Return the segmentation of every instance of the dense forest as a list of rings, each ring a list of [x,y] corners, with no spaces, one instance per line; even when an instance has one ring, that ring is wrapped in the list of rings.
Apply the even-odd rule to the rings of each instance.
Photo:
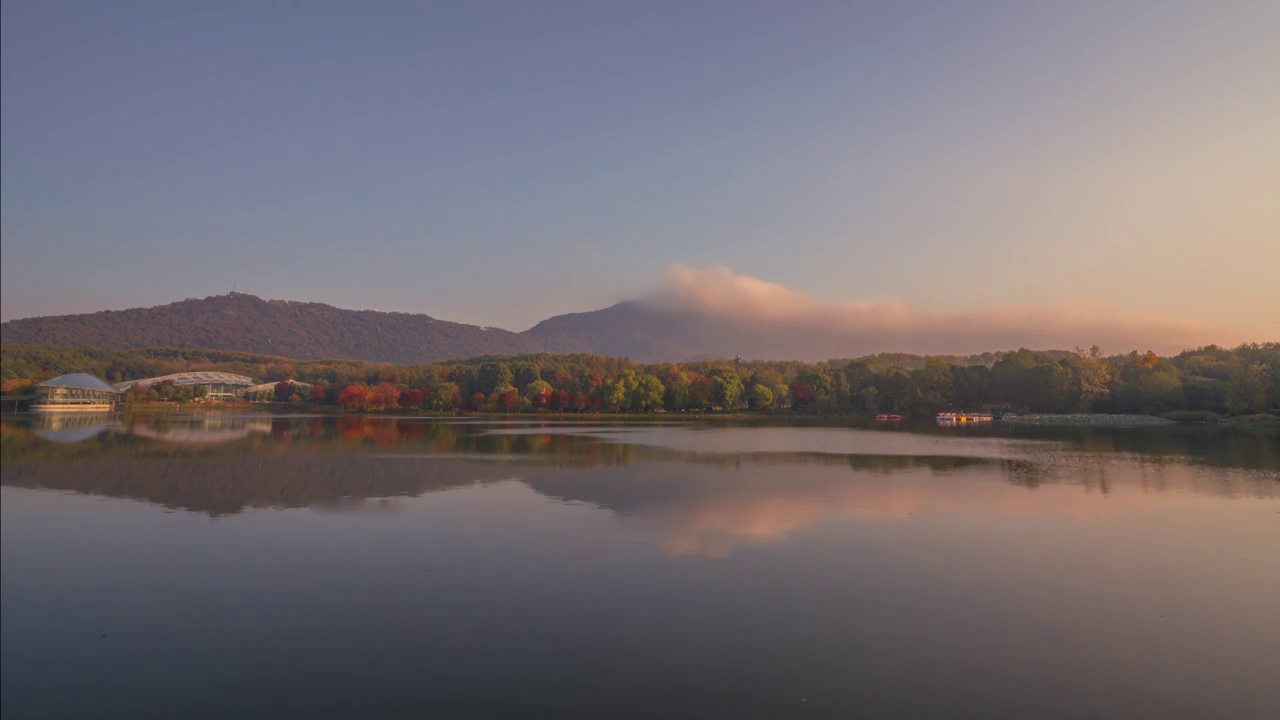
[[[1106,356],[1097,348],[1067,352],[1019,350],[966,357],[887,354],[829,362],[711,360],[685,363],[637,363],[628,359],[585,354],[535,354],[475,357],[457,361],[407,365],[346,360],[306,361],[246,353],[180,349],[112,350],[5,344],[0,350],[0,373],[7,394],[22,393],[34,383],[65,372],[87,371],[113,382],[193,370],[219,370],[243,374],[265,382],[296,380],[311,387],[279,384],[274,400],[335,404],[358,410],[420,409],[437,411],[566,412],[784,410],[805,413],[869,413],[883,411],[919,414],[947,410],[1005,409],[1046,412],[1104,412],[1191,415],[1280,413],[1280,343],[1261,343],[1227,349],[1209,345],[1164,358],[1150,352]],[[138,390],[126,400],[151,399],[146,390]]]

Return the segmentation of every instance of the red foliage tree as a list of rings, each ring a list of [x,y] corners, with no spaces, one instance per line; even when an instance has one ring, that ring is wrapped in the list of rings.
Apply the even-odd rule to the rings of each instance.
[[[801,407],[812,404],[816,397],[816,392],[808,382],[798,381],[791,384],[789,388],[794,407]]]
[[[498,405],[503,409],[509,413],[516,403],[517,399],[517,395],[515,392],[508,390],[508,391],[501,393],[498,398]]]
[[[327,396],[327,390],[322,381],[317,380],[312,386],[308,394],[309,400],[314,403],[321,403],[325,401]]]
[[[399,407],[398,400],[400,392],[396,386],[388,382],[383,382],[371,389],[369,395],[369,405],[367,409],[394,409]]]
[[[570,408],[572,401],[571,394],[565,390],[559,390],[554,393],[550,399],[550,407],[554,410],[562,412]]]
[[[533,394],[530,399],[533,405],[536,410],[541,410],[549,408],[555,393],[551,390],[545,390]]]
[[[274,390],[274,397],[277,402],[287,402],[293,391],[293,381],[289,380],[282,380],[275,385]]]
[[[346,409],[357,410],[362,410],[367,408],[369,400],[369,388],[362,385],[348,385],[339,393],[338,400],[339,404]]]
[[[689,404],[691,408],[705,408],[710,407],[715,383],[712,379],[696,372],[686,370],[685,374],[688,378],[690,383],[689,392]]]

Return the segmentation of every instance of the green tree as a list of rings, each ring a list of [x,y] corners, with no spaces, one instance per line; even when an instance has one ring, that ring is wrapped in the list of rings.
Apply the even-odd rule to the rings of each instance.
[[[643,410],[650,410],[658,407],[663,404],[665,389],[660,379],[653,374],[642,374],[636,380],[636,386],[633,392],[634,396],[632,403],[633,408]]]
[[[603,406],[607,409],[613,411],[625,410],[628,409],[628,385],[625,379],[620,378],[611,383],[606,383],[601,385],[602,390],[601,399]]]
[[[1177,409],[1184,396],[1181,378],[1176,368],[1170,364],[1161,365],[1157,364],[1146,367],[1145,360],[1140,359],[1142,366],[1133,380],[1123,383],[1115,393],[1118,406],[1122,411],[1158,414]]]
[[[429,394],[431,407],[438,411],[448,410],[461,405],[462,395],[458,384],[453,382],[440,382],[433,385]]]
[[[490,362],[480,366],[477,375],[478,391],[490,395],[498,388],[512,386],[514,377],[511,367],[506,363]]]
[[[754,409],[766,409],[772,406],[774,399],[773,392],[764,384],[757,383],[752,386],[748,405]]]
[[[1261,368],[1251,364],[1239,357],[1233,357],[1229,363],[1229,372],[1227,381],[1225,406],[1233,414],[1246,414],[1252,412],[1260,412],[1266,404],[1267,389],[1263,379]]]
[[[986,365],[974,365],[970,366],[952,366],[952,389],[950,407],[957,409],[966,410],[979,408],[993,404],[993,394],[992,371]]]
[[[1227,383],[1223,381],[1201,376],[1192,376],[1183,378],[1183,400],[1181,405],[1182,409],[1196,411],[1225,412],[1226,406]]]
[[[850,402],[850,385],[845,374],[841,372],[833,370],[827,373],[831,379],[830,387],[828,391],[828,395],[831,401],[837,406],[847,406]]]
[[[1069,397],[1070,410],[1081,412],[1087,411],[1108,398],[1111,392],[1112,368],[1102,357],[1100,348],[1095,344],[1087,353],[1079,352],[1060,361],[1068,370]]]
[[[1280,363],[1272,367],[1268,375],[1266,386],[1266,405],[1269,410],[1274,411],[1280,411]]]
[[[538,366],[531,362],[524,361],[511,364],[512,378],[511,384],[520,388],[527,388],[532,383],[540,379]]]
[[[929,357],[923,367],[910,373],[910,386],[911,406],[918,411],[932,411],[946,407],[950,402],[952,395],[952,384],[951,367],[943,358]]]
[[[874,385],[869,385],[861,390],[859,396],[863,406],[866,410],[875,413],[878,409],[878,400],[879,392]]]
[[[786,407],[790,405],[789,388],[785,383],[781,382],[771,388],[774,407]]]
[[[736,409],[744,389],[741,380],[736,374],[731,372],[718,375],[714,378],[712,389],[712,404],[721,406],[726,410]]]

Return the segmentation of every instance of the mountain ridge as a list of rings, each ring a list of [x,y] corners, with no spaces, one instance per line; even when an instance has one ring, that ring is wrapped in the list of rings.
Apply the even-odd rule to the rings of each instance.
[[[513,353],[534,351],[530,341],[513,332],[444,321],[425,314],[342,309],[322,303],[264,299],[243,292],[180,301],[152,307],[11,320],[0,325],[0,342],[133,349],[148,347],[193,348],[263,353],[311,359],[350,359],[393,362],[421,362],[488,353]]]
[[[917,354],[966,355],[964,351],[880,346],[888,344],[860,333],[760,321],[748,314],[719,312],[705,308],[641,301],[623,301],[602,309],[552,316],[521,332],[453,322],[418,313],[342,309],[324,303],[267,299],[244,293],[232,293],[144,308],[16,319],[0,324],[0,342],[11,344],[134,350],[161,348],[241,352],[308,360],[349,360],[411,364],[500,355],[584,353],[629,359],[639,363],[680,362],[739,356],[749,359],[814,361],[867,356],[892,350]],[[1018,347],[1028,343],[996,342],[991,346]]]
[[[0,324],[0,343],[82,346],[121,350],[163,347],[251,352],[305,359],[346,359],[400,363],[429,362],[478,356],[544,352],[587,353],[626,357],[643,362],[686,360],[696,354],[692,349],[662,338],[663,317],[636,302],[624,302],[599,310],[553,316],[522,332],[452,322],[419,313],[345,309],[322,303],[261,298],[247,293],[230,293],[142,308],[15,319]]]

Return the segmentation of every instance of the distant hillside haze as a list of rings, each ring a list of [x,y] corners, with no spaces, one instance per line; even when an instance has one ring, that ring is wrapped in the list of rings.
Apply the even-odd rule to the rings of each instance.
[[[532,353],[590,353],[644,362],[673,362],[739,356],[750,359],[815,361],[889,353],[968,355],[999,348],[1027,347],[1042,350],[1100,345],[1108,352],[1154,349],[1159,352],[1217,342],[1216,334],[1157,320],[1127,319],[1059,311],[923,312],[895,304],[826,304],[786,288],[718,268],[685,269],[674,270],[660,292],[598,310],[553,316],[522,332],[451,322],[421,314],[342,309],[319,303],[270,300],[240,293],[185,300],[157,307],[11,320],[0,325],[0,338],[5,343],[114,349],[177,348],[246,352],[302,359],[347,359],[408,364],[481,356]]]

